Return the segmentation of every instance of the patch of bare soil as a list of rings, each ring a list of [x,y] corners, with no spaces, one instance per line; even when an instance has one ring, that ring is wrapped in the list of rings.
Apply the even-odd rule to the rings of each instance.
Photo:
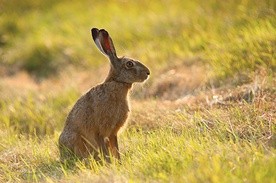
[[[194,59],[185,60],[180,63],[160,72],[154,80],[152,86],[148,89],[147,96],[160,98],[164,100],[173,100],[184,99],[193,95],[203,87],[204,87],[207,81],[207,76],[206,67],[200,58],[192,58]]]

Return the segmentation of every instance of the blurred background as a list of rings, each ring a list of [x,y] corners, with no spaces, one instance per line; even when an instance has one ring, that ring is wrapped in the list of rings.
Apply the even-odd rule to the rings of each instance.
[[[105,59],[101,56],[91,40],[90,29],[94,27],[104,28],[109,31],[113,38],[119,55],[129,55],[139,59],[149,65],[154,70],[166,65],[178,62],[193,57],[199,57],[210,64],[216,71],[215,76],[224,78],[231,76],[237,72],[243,72],[247,70],[254,70],[259,66],[273,69],[275,62],[272,58],[275,47],[275,1],[270,0],[254,1],[230,1],[224,2],[212,0],[206,2],[202,0],[190,1],[167,0],[159,1],[93,1],[83,0],[79,1],[29,0],[22,1],[14,0],[1,0],[0,6],[1,16],[0,22],[1,76],[13,74],[19,71],[25,71],[36,78],[41,79],[52,77],[63,71],[69,66],[87,69],[98,67],[106,63]]]
[[[98,51],[92,40],[90,31],[92,27],[103,28],[109,32],[113,39],[118,55],[132,57],[146,64],[151,70],[153,74],[145,86],[134,88],[133,97],[137,99],[154,98],[165,100],[178,100],[199,92],[204,92],[210,89],[229,86],[233,87],[258,81],[263,82],[262,78],[267,77],[274,81],[276,40],[276,27],[275,0],[236,0],[230,1],[206,0],[185,1],[181,0],[137,1],[117,0],[98,1],[80,0],[76,1],[62,0],[26,0],[22,1],[14,0],[0,0],[0,64],[1,120],[5,122],[5,126],[12,126],[20,124],[32,124],[47,123],[57,127],[56,120],[62,122],[71,106],[81,93],[85,92],[92,86],[103,81],[109,68],[108,60]],[[59,119],[52,120],[58,111],[64,111]],[[28,130],[33,131],[33,125],[27,126]],[[23,114],[15,113],[23,109]],[[42,131],[52,127],[45,126]]]

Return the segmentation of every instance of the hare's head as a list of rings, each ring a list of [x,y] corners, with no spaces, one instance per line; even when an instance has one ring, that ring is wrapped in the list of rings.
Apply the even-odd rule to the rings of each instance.
[[[118,58],[116,54],[116,51],[111,38],[108,33],[108,32],[103,29],[100,30],[94,27],[91,31],[93,39],[98,48],[104,55],[108,57],[111,63],[111,69],[108,77],[107,80],[113,80],[118,82],[127,83],[131,84],[135,82],[141,82],[145,81],[148,77],[150,73],[149,69],[144,65],[138,61],[128,58],[124,57]]]

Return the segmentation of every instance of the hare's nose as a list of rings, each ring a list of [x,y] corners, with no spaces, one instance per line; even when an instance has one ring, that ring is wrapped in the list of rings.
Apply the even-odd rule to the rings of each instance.
[[[146,75],[150,75],[150,71],[148,69],[146,73],[148,74]]]

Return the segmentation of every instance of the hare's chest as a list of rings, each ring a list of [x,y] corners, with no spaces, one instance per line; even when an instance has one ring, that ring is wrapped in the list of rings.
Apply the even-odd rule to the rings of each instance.
[[[91,98],[93,99],[91,103],[91,116],[93,116],[90,124],[92,124],[93,128],[98,129],[104,136],[108,136],[111,133],[116,133],[118,129],[124,125],[127,119],[129,113],[128,96],[127,97],[128,88],[125,88],[123,84],[118,83],[114,82],[109,82],[98,86],[91,90]]]
[[[129,108],[127,100],[123,99],[113,98],[111,97],[103,103],[106,105],[97,105],[99,106],[95,108],[97,108],[101,111],[98,112],[98,114],[102,114],[98,117],[101,130],[99,131],[104,131],[106,136],[109,136],[109,134],[116,132],[124,125],[128,117],[129,111],[130,111]]]
[[[126,104],[122,104],[117,106],[115,111],[113,112],[115,112],[113,118],[112,132],[116,134],[120,129],[121,127],[125,125],[126,122],[129,115],[130,110],[129,109],[127,102]]]
[[[111,121],[114,121],[114,124],[118,124],[123,123],[125,122],[128,116],[129,110],[129,108],[127,100],[120,100],[113,102],[110,106],[109,111],[110,109],[110,114],[113,120]]]

